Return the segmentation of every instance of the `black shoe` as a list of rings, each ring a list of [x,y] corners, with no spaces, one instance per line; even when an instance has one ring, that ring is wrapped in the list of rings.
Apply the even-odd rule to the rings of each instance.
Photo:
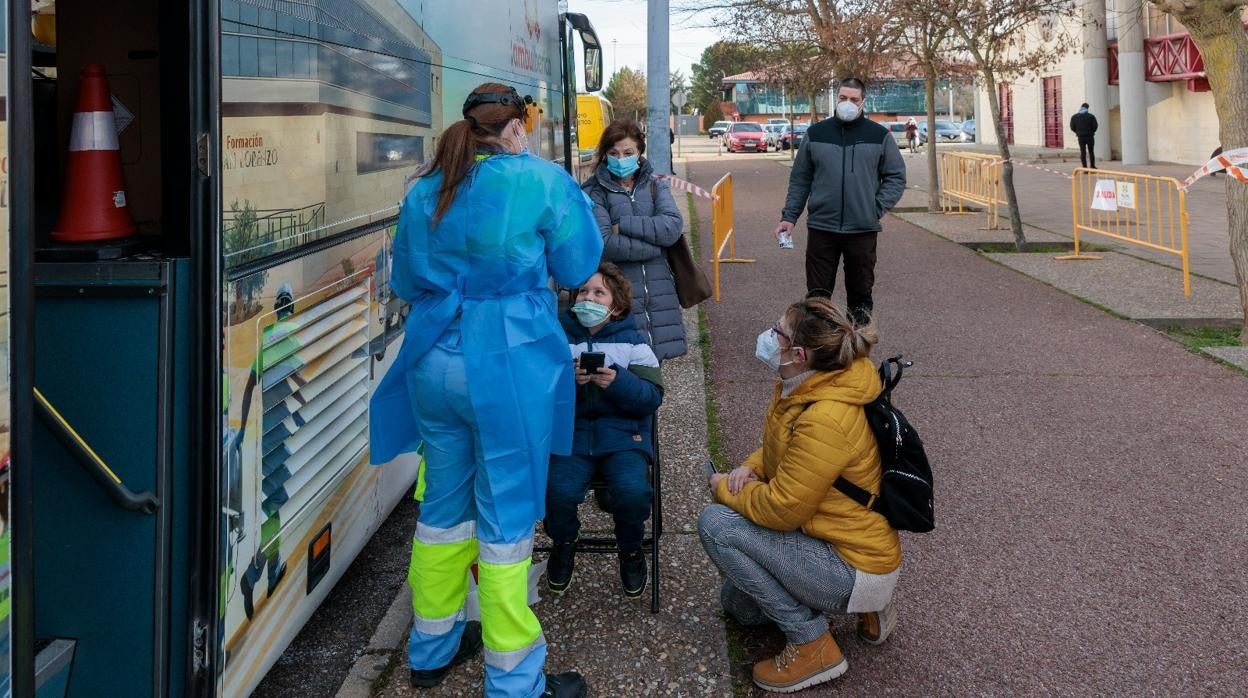
[[[439,685],[445,678],[451,669],[467,661],[481,652],[483,646],[481,624],[476,621],[468,621],[465,625],[458,650],[449,663],[441,668],[424,670],[411,669],[410,682],[413,687],[420,688],[427,688]]]
[[[587,695],[587,689],[586,682],[578,672],[566,672],[559,674],[545,674],[546,686],[542,694],[542,698],[582,698]]]
[[[640,550],[619,553],[620,575],[625,595],[630,598],[636,598],[640,596],[645,588],[647,576],[647,568],[644,553]]]
[[[557,594],[561,594],[568,589],[572,580],[576,547],[576,541],[554,543],[547,564],[547,575],[548,589]]]

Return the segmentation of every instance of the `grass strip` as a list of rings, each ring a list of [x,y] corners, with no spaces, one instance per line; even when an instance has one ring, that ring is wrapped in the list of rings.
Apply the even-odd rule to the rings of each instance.
[[[712,461],[721,472],[727,470],[724,441],[721,434],[717,403],[714,396],[711,374],[712,362],[711,340],[708,316],[704,305],[700,304],[697,309],[698,325],[698,343],[703,365],[703,374],[708,441],[707,445],[709,455]],[[701,258],[700,233],[700,226],[696,211],[693,194],[686,193],[689,221],[691,243],[696,255]]]
[[[1189,349],[1197,351],[1206,347],[1230,347],[1241,346],[1238,329],[1219,327],[1208,327],[1188,328],[1173,326],[1167,329],[1167,334],[1184,345]]]

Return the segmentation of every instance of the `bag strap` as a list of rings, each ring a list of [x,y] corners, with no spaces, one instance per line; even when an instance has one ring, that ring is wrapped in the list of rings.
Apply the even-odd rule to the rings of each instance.
[[[834,487],[842,493],[859,504],[871,510],[875,509],[874,505],[876,497],[866,490],[851,482],[841,475],[837,480],[833,483]]]
[[[904,360],[903,355],[899,354],[888,358],[881,362],[879,368],[879,373],[883,387],[881,395],[885,401],[891,401],[891,392],[900,381],[906,368],[912,366],[913,362]]]

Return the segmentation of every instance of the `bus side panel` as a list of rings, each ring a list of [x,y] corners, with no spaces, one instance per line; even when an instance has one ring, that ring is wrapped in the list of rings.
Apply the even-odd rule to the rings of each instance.
[[[460,119],[464,95],[483,81],[507,83],[535,99],[542,112],[529,140],[533,151],[553,160],[563,151],[564,111],[557,0],[484,0],[474,3],[416,3],[405,0],[312,0],[302,3],[273,3],[266,0],[221,0],[221,157],[222,247],[228,283],[224,287],[223,425],[219,567],[221,623],[218,639],[218,693],[234,697],[252,691],[415,479],[418,460],[409,456],[375,469],[367,464],[368,395],[398,353],[404,305],[388,292],[390,230],[411,177],[432,157],[444,127]]]
[[[386,365],[376,355],[392,360],[397,351],[385,351],[386,327],[395,325],[382,288],[388,261],[390,235],[383,229],[230,281],[226,291],[228,314],[224,364],[227,413],[223,416],[224,454],[222,530],[226,546],[221,582],[225,667],[222,695],[244,695],[251,691],[296,634],[416,477],[416,459],[404,459],[378,469],[367,464],[368,400]]]

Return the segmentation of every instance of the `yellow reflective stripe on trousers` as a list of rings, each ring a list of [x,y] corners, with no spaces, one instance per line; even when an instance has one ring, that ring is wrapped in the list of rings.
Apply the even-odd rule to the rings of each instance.
[[[532,559],[527,557],[519,562],[498,564],[481,560],[478,564],[478,594],[482,617],[482,625],[486,663],[508,672],[522,661],[536,647],[544,644],[539,621],[528,605],[528,575]]]
[[[438,624],[455,615],[463,608],[468,588],[468,569],[478,556],[476,538],[464,540],[433,543],[427,542],[431,534],[454,531],[456,529],[434,529],[430,527],[422,527],[418,524],[417,536],[413,543],[409,569],[408,580],[412,593],[412,608],[415,616]],[[431,536],[450,538],[450,534],[445,536],[435,535]]]

